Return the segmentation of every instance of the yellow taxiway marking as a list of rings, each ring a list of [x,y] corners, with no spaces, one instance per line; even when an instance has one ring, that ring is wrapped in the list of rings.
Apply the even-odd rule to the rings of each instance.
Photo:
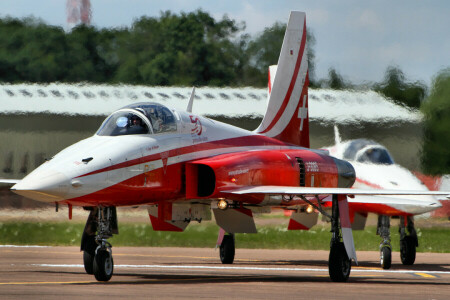
[[[198,256],[176,255],[165,255],[143,254],[132,254],[133,257],[155,257],[178,258],[188,258],[203,259],[216,260],[217,258],[218,257],[207,256],[209,257],[202,256]],[[72,252],[52,251],[47,251],[44,253],[51,254],[60,254],[75,255],[79,255],[80,252]],[[239,261],[246,262],[244,261],[253,262],[263,262],[263,260],[247,259],[240,259],[236,258],[235,261]],[[42,253],[42,251],[30,250],[21,250],[21,253]],[[123,253],[119,253],[115,252],[113,256],[130,256],[130,254]],[[11,253],[16,253],[16,251],[14,250],[0,250],[0,252]]]
[[[176,258],[189,258],[204,259],[217,260],[217,257],[213,256],[197,256],[177,255],[166,255],[146,254],[134,254],[131,256],[146,257],[157,257]],[[265,260],[247,259],[241,259],[236,258],[233,260],[237,261],[239,261],[246,262],[244,261],[258,262],[262,262]],[[118,253],[114,253],[115,256],[130,256],[130,254]]]
[[[94,283],[98,283],[98,281],[66,281],[64,282],[1,282],[0,285],[28,285],[47,284],[77,284]]]
[[[0,285],[42,285],[65,284],[107,284],[105,283],[114,284],[122,284],[125,282],[123,281],[106,282],[92,281],[65,281],[61,282],[0,282]],[[182,281],[199,281],[206,280],[211,281],[224,280],[232,278],[232,276],[208,277],[204,277],[190,278],[172,278],[158,279],[131,281],[134,282],[161,282]],[[258,279],[265,278],[268,276],[262,275],[256,276],[243,276],[239,279]],[[125,281],[127,283],[130,283],[130,281]]]
[[[436,276],[430,274],[424,273],[415,273],[413,274],[417,275],[427,278],[436,278]]]
[[[352,275],[354,274],[350,275],[350,278],[354,278],[356,277],[360,278],[373,277],[383,277],[384,275],[373,274],[359,275]],[[329,277],[329,275],[313,275],[316,277]]]

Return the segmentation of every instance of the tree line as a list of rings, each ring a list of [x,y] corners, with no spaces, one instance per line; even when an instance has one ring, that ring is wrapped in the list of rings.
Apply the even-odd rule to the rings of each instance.
[[[67,32],[60,27],[50,26],[35,18],[16,19],[12,18],[0,19],[0,81],[12,83],[29,82],[43,83],[56,82],[80,82],[140,84],[154,86],[248,86],[263,87],[267,85],[267,76],[268,66],[277,62],[284,35],[286,24],[277,22],[256,36],[243,33],[246,23],[239,23],[225,16],[220,20],[216,20],[206,12],[199,10],[189,13],[174,14],[169,11],[164,12],[158,17],[150,17],[144,16],[134,21],[131,27],[100,29],[90,26],[78,26]],[[420,82],[408,83],[399,67],[388,67],[385,78],[382,82],[374,84],[371,88],[411,107],[419,107],[426,93],[426,86]],[[343,89],[356,88],[344,79],[335,69],[330,69],[328,78],[315,80],[315,37],[308,29],[307,42],[307,49],[311,87],[329,87],[335,89]]]
[[[100,29],[90,26],[78,26],[67,32],[61,27],[52,26],[32,17],[23,19],[7,18],[0,19],[0,82],[15,83],[86,82],[115,84],[119,83],[155,86],[246,86],[263,87],[267,85],[268,66],[277,62],[285,30],[286,24],[277,22],[256,36],[244,33],[245,23],[240,23],[224,15],[219,21],[201,9],[193,12],[176,14],[166,11],[155,17],[144,16],[135,20],[130,27]],[[450,73],[447,69],[438,74],[430,90],[421,81],[410,82],[398,66],[388,66],[382,81],[364,87],[378,92],[408,107],[421,108],[425,115],[425,143],[422,160],[425,170],[430,173],[450,173],[450,102],[448,98],[450,85]],[[315,75],[315,36],[308,30],[307,43],[310,83],[311,88],[323,87],[334,89],[362,89],[343,78],[336,69],[330,68],[327,78],[317,79]],[[439,154],[440,160],[434,158]]]

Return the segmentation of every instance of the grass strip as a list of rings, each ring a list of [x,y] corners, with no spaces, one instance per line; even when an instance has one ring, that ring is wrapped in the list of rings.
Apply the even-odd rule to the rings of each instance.
[[[217,238],[218,228],[214,222],[205,222],[201,224],[190,224],[183,233],[153,231],[150,224],[138,223],[124,223],[119,226],[119,234],[109,240],[115,246],[183,247],[214,247]],[[38,222],[0,222],[0,244],[7,245],[53,245],[76,246],[80,245],[81,235],[84,227],[83,223],[65,222],[44,223]],[[328,250],[331,236],[329,226],[317,226],[308,231],[288,231],[285,226],[277,225],[259,226],[257,234],[236,234],[237,248],[293,249],[320,250]],[[435,227],[433,228],[417,228],[419,243],[418,252],[450,253],[450,242],[448,228]],[[369,226],[363,231],[353,231],[356,250],[378,251],[381,239],[376,234],[376,226]],[[392,246],[394,251],[399,251],[399,236],[397,228],[393,227],[391,231]]]

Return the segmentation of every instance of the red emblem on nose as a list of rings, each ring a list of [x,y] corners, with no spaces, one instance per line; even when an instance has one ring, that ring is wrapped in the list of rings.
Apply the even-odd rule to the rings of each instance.
[[[190,118],[192,124],[193,122],[194,126],[191,130],[191,134],[194,134],[201,135],[202,131],[202,125],[198,117],[194,116],[191,115]]]

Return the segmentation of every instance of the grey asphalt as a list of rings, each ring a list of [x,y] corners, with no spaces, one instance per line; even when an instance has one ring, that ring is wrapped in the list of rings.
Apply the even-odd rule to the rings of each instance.
[[[236,249],[236,262],[232,265],[221,265],[218,256],[218,250],[206,248],[177,248],[113,247],[113,254],[115,265],[114,275],[110,282],[103,283],[97,282],[93,276],[85,273],[82,264],[82,256],[77,247],[20,247],[0,246],[0,299],[21,298],[44,299],[72,299],[100,297],[104,299],[121,298],[171,299],[175,298],[266,299],[282,298],[379,299],[405,298],[410,299],[450,299],[450,254],[418,253],[415,265],[406,267],[401,265],[398,252],[393,254],[393,266],[391,270],[384,271],[378,267],[378,252],[357,252],[360,266],[353,266],[349,281],[345,283],[334,283],[330,281],[327,268],[328,251]]]

